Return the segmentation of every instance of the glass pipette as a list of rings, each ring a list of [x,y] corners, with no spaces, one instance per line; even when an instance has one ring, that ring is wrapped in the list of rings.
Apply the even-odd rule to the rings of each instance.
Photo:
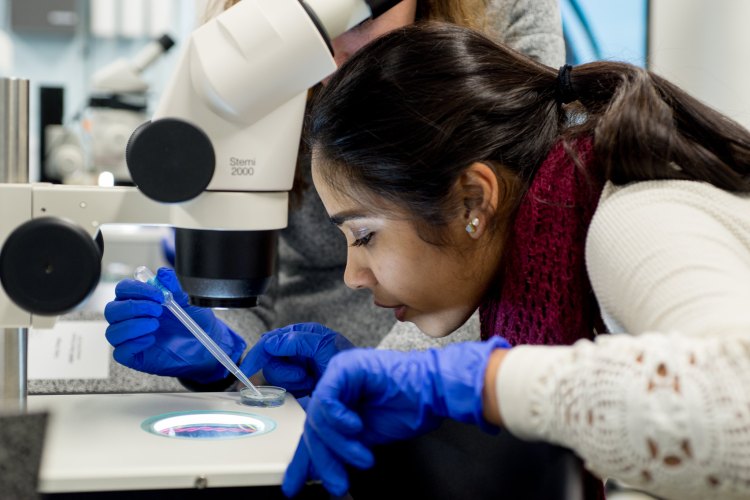
[[[211,353],[225,368],[255,393],[258,398],[264,396],[252,383],[248,378],[231,359],[192,318],[187,313],[174,299],[172,293],[163,285],[159,282],[157,278],[151,270],[144,266],[139,266],[135,271],[134,276],[136,280],[156,286],[162,293],[164,297],[163,305],[169,309],[174,315]]]

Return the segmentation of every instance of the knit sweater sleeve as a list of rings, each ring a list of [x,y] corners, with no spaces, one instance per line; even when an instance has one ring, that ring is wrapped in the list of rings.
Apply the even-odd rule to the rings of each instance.
[[[496,386],[501,415],[509,431],[523,438],[545,440],[572,448],[583,458],[588,468],[602,477],[610,477],[668,498],[750,498],[750,200],[700,183],[681,181],[654,181],[618,188],[607,185],[587,235],[587,265],[594,290],[608,323],[622,334],[601,335],[593,342],[582,340],[570,347],[523,346],[510,350],[499,372]]]

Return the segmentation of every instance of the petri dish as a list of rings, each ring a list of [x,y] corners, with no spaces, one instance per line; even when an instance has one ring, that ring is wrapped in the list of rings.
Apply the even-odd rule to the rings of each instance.
[[[221,411],[195,410],[182,412],[171,412],[150,417],[142,422],[141,428],[149,433],[164,437],[186,439],[217,440],[241,438],[265,434],[273,430],[276,426],[274,421],[266,417],[241,412]]]
[[[256,394],[251,388],[245,387],[240,390],[240,402],[245,405],[257,407],[274,407],[281,406],[285,399],[286,390],[284,388],[275,386],[256,386],[261,395]]]

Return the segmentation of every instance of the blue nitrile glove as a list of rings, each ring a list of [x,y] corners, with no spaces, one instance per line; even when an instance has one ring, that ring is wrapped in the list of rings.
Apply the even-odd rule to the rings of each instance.
[[[125,279],[118,283],[115,290],[115,300],[106,305],[104,313],[106,319],[110,324],[106,331],[106,338],[114,347],[113,359],[126,366],[144,372],[153,374],[180,377],[200,383],[208,383],[226,378],[229,373],[162,303],[163,295],[155,286],[132,279]],[[183,291],[173,270],[163,267],[157,271],[157,280],[172,292],[174,299],[236,363],[246,348],[246,342],[217,318],[211,310],[189,305],[187,294]]]
[[[482,393],[486,368],[491,351],[510,346],[503,338],[494,337],[486,342],[464,342],[425,351],[403,352],[367,349],[355,349],[342,353],[334,358],[321,378],[309,402],[303,435],[283,480],[282,490],[288,497],[297,494],[308,479],[319,478],[330,493],[341,496],[350,488],[345,467],[349,465],[362,469],[371,468],[374,462],[371,446],[417,436],[434,429],[445,418],[478,425],[487,430],[496,429],[483,418]]]
[[[310,395],[332,357],[339,352],[354,347],[350,341],[340,334],[318,323],[294,324],[265,333],[250,350],[239,367],[249,377],[262,368],[264,377],[270,384],[283,387],[297,398]]]

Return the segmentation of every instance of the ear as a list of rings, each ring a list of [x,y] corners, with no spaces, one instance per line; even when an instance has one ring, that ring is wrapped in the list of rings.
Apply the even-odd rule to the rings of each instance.
[[[474,162],[462,174],[459,180],[459,185],[466,210],[465,216],[466,230],[472,238],[479,239],[486,230],[489,222],[496,213],[500,198],[500,187],[497,173],[490,165],[480,162]]]

